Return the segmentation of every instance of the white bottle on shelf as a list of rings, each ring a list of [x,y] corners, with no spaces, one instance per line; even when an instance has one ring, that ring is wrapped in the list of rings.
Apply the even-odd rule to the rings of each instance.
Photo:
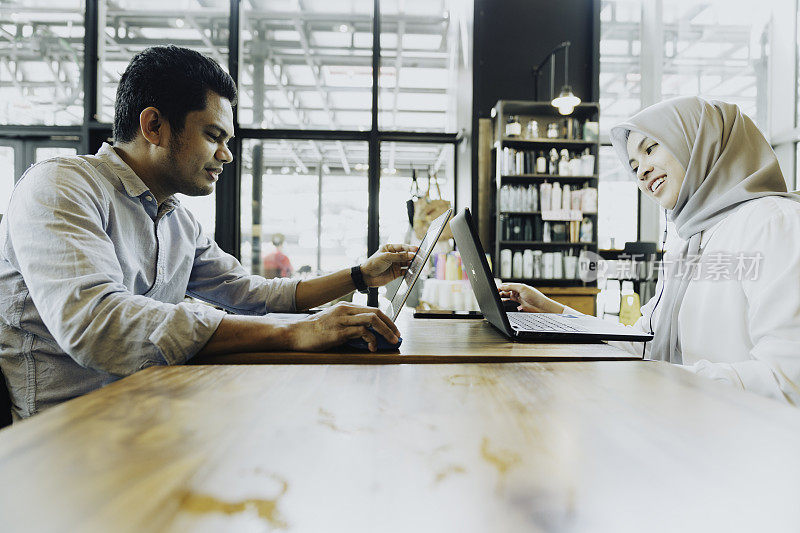
[[[562,192],[560,183],[555,182],[552,187],[552,194],[550,208],[556,210],[561,208],[562,200]]]
[[[569,185],[565,184],[562,190],[562,202],[561,209],[568,210],[571,208],[571,189]]]
[[[512,272],[512,253],[510,249],[502,249],[500,252],[500,277],[504,279],[511,278]]]
[[[534,266],[533,251],[529,249],[525,249],[523,253],[523,272],[524,278],[528,279],[532,279],[534,276]]]
[[[540,187],[540,206],[542,211],[548,210],[551,208],[552,194],[553,187],[551,183],[544,182]]]
[[[514,278],[520,279],[524,277],[523,260],[523,255],[521,251],[517,251],[513,253],[512,270],[512,274]]]
[[[562,149],[560,153],[560,158],[558,164],[558,174],[563,176],[567,176],[571,175],[569,160],[569,153],[567,149]]]
[[[586,148],[581,157],[582,174],[589,176],[594,175],[595,160],[595,156],[591,153],[589,148]]]

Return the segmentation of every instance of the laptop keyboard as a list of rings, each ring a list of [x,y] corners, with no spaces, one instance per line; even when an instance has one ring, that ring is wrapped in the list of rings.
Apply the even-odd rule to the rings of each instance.
[[[562,332],[567,333],[586,332],[587,330],[578,326],[573,326],[565,321],[561,321],[545,314],[537,313],[513,312],[509,312],[508,317],[512,326],[516,325],[525,330],[533,331]]]

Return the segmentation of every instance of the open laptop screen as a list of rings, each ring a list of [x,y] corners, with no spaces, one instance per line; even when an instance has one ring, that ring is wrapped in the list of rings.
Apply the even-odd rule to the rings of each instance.
[[[480,308],[486,319],[496,327],[510,335],[512,331],[501,301],[482,246],[478,237],[469,209],[465,208],[462,212],[456,215],[451,222],[451,228],[469,280]]]
[[[392,317],[392,320],[396,320],[409,294],[423,267],[427,261],[436,243],[452,213],[452,209],[448,209],[447,211],[435,219],[430,225],[420,245],[418,250],[404,276],[395,293],[391,298],[391,304],[388,310],[388,314]]]

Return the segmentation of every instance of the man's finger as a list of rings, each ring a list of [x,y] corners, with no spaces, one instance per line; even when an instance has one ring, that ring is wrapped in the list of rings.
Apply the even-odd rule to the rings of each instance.
[[[370,349],[372,352],[377,345],[377,339],[365,326],[361,325],[348,326],[342,330],[345,339],[350,339],[361,338],[370,345]]]
[[[405,251],[414,253],[418,250],[418,246],[416,246],[405,244],[386,244],[381,247],[380,251],[385,252],[400,252]]]
[[[414,254],[409,252],[403,251],[398,252],[386,252],[386,256],[394,263],[399,263],[403,262],[408,263],[414,258]]]
[[[388,342],[395,342],[392,337],[399,337],[399,331],[389,318],[379,310],[375,309],[375,312],[365,313],[348,317],[348,324],[356,323],[368,326],[372,326],[374,330],[383,336]]]

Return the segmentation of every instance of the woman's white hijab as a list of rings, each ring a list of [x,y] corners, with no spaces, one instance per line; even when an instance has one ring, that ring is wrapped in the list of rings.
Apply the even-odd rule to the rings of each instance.
[[[788,193],[777,159],[769,144],[753,122],[736,105],[718,101],[707,101],[698,97],[681,97],[662,102],[645,109],[611,130],[611,141],[624,166],[635,176],[630,166],[626,140],[632,130],[656,141],[676,158],[686,171],[676,204],[668,213],[685,245],[679,253],[664,260],[672,267],[661,273],[664,284],[662,309],[654,331],[651,358],[681,364],[682,360],[678,331],[678,313],[691,276],[684,270],[684,276],[675,275],[678,265],[699,256],[701,231],[709,229],[745,202],[773,194],[800,202],[798,195]]]

